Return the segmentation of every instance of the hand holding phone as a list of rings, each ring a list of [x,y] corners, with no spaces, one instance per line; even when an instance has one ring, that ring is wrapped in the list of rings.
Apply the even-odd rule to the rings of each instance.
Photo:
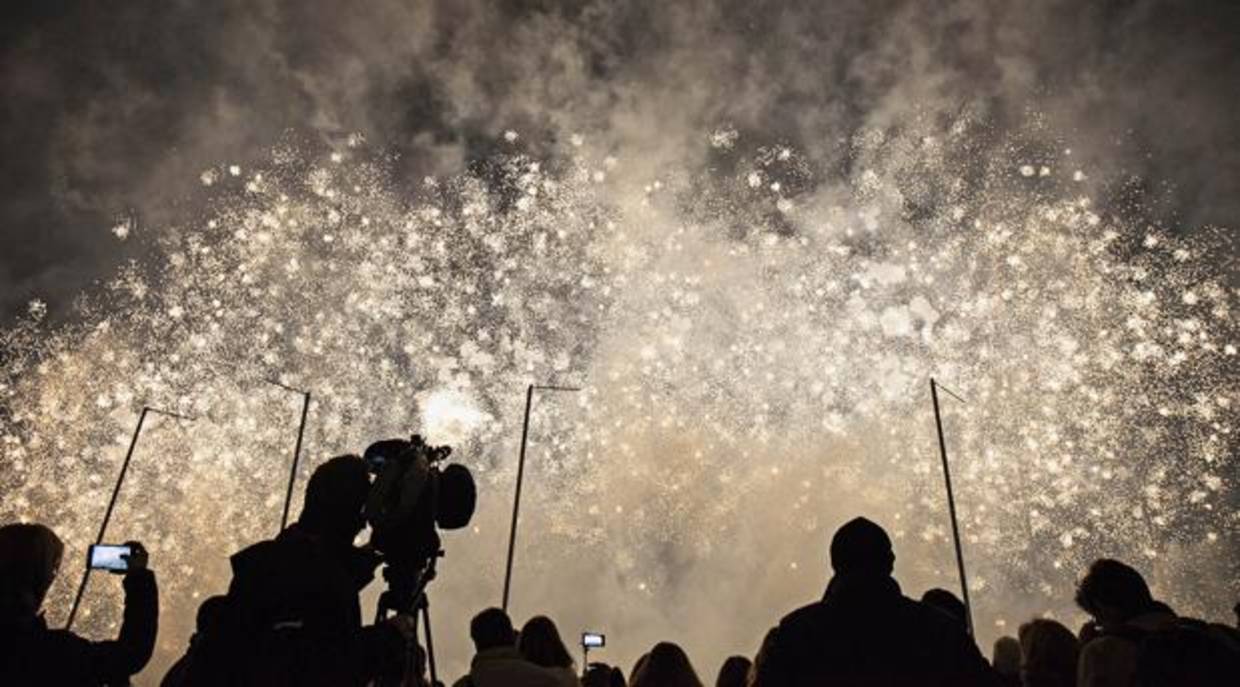
[[[134,541],[130,541],[125,544],[130,550],[128,554],[125,558],[128,564],[128,571],[139,570],[143,570],[148,567],[149,555],[146,549],[140,542]]]

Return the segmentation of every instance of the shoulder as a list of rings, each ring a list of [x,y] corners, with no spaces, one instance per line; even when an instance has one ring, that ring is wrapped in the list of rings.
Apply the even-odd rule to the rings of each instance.
[[[790,650],[796,653],[796,647],[818,642],[832,623],[832,613],[827,603],[815,602],[799,608],[784,616],[771,632],[771,649],[777,654],[785,654]]]
[[[778,626],[780,631],[790,630],[810,625],[819,622],[828,614],[826,604],[819,602],[812,602],[789,613],[782,618]]]
[[[1080,650],[1080,663],[1082,664],[1112,660],[1116,657],[1131,654],[1135,655],[1137,648],[1138,637],[1113,634],[1107,634],[1095,638],[1083,645]]]
[[[553,667],[548,669],[556,679],[558,685],[562,687],[576,687],[580,685],[580,681],[575,671],[570,667]]]

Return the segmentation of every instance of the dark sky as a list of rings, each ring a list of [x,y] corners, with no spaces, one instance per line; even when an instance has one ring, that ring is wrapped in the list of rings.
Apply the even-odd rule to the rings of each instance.
[[[1046,0],[1041,2],[851,0],[569,2],[565,1],[323,2],[268,0],[169,0],[110,3],[9,0],[0,13],[0,185],[0,322],[37,296],[62,317],[73,296],[142,251],[167,223],[193,214],[198,174],[207,166],[258,159],[287,131],[332,143],[353,131],[400,154],[400,172],[411,177],[459,170],[508,127],[527,132],[533,144],[584,129],[622,149],[675,164],[691,165],[681,144],[724,122],[755,136],[797,144],[827,170],[839,148],[820,142],[844,140],[862,126],[897,127],[909,117],[949,113],[969,104],[1001,130],[1027,125],[1033,113],[1045,122],[1050,139],[1069,141],[1082,159],[1112,170],[1105,193],[1138,193],[1148,201],[1153,220],[1190,231],[1203,224],[1235,226],[1240,209],[1240,2]],[[134,237],[121,243],[109,230],[122,217],[135,221]]]

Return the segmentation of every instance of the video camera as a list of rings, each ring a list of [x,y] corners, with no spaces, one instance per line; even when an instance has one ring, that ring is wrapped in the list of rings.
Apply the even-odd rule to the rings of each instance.
[[[375,442],[364,451],[363,458],[374,476],[363,514],[372,528],[371,544],[385,559],[383,575],[388,587],[380,596],[375,621],[380,622],[388,613],[413,614],[421,611],[425,626],[426,650],[433,682],[436,675],[426,587],[436,574],[436,560],[443,555],[438,529],[459,529],[469,524],[476,506],[476,488],[471,472],[461,464],[443,464],[451,454],[451,447],[429,445],[416,433],[408,440],[394,439]],[[416,634],[406,658],[405,675],[419,684],[416,654]],[[404,681],[379,681],[380,686],[411,684]]]
[[[382,554],[387,565],[384,574],[392,591],[404,596],[420,592],[418,580],[441,553],[438,529],[456,529],[466,526],[474,513],[476,502],[476,487],[471,473],[465,466],[458,464],[442,465],[451,454],[450,446],[429,446],[420,435],[413,435],[409,440],[393,439],[375,442],[365,450],[363,457],[375,477],[363,512],[372,529],[371,545]],[[393,610],[407,611],[400,602]],[[399,601],[413,602],[410,597]]]

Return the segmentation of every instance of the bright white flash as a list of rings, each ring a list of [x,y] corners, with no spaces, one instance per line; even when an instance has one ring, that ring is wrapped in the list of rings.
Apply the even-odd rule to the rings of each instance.
[[[423,430],[427,441],[436,444],[460,445],[470,439],[491,419],[490,415],[480,409],[477,400],[463,391],[451,389],[437,389],[421,395],[420,400]]]

